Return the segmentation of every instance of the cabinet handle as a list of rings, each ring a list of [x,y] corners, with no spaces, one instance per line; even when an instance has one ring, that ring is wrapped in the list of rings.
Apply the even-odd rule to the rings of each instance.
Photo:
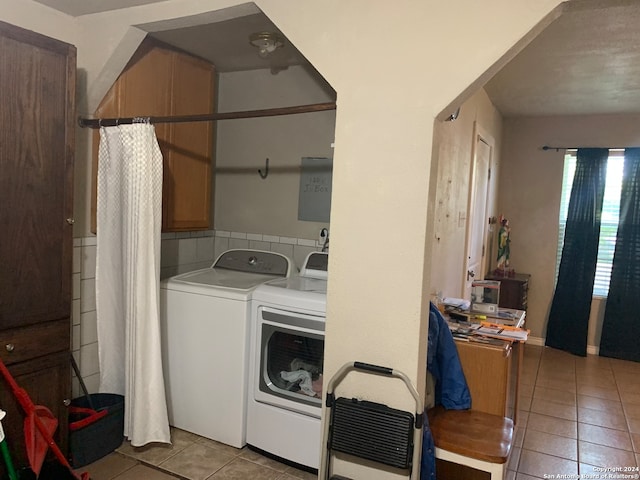
[[[75,219],[73,218],[67,218],[66,220],[68,224],[73,225],[75,223]]]
[[[63,402],[64,406],[69,407],[71,403],[71,399],[64,399]]]
[[[7,352],[13,352],[15,349],[15,345],[12,343],[8,343],[10,344],[6,344],[5,349],[6,347]]]

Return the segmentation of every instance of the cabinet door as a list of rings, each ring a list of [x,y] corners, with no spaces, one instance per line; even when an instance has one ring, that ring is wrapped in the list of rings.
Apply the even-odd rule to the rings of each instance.
[[[10,367],[12,375],[20,387],[25,389],[34,404],[47,407],[58,420],[58,427],[54,436],[54,441],[63,452],[67,452],[68,440],[68,411],[64,403],[64,399],[70,399],[71,386],[70,379],[70,364],[68,352],[61,352],[14,365]],[[24,440],[23,426],[24,410],[4,380],[0,378],[0,406],[8,413],[3,423],[7,443],[16,467],[28,465]]]
[[[456,341],[456,345],[465,376],[472,398],[472,409],[504,417],[509,411],[508,401],[512,396],[510,390],[515,387],[511,384],[511,347],[501,348],[469,342]]]
[[[177,230],[204,229],[210,226],[213,143],[213,122],[172,123],[170,137],[169,154],[165,161],[165,169],[163,199],[163,219],[164,229],[173,231]],[[196,58],[176,53],[174,57],[171,115],[188,115],[214,113],[214,69],[212,65]]]
[[[500,290],[500,295],[499,306],[503,308],[509,308],[519,310],[527,310],[527,298],[528,286],[530,275],[528,274],[516,274],[511,277],[504,277],[497,275],[490,275],[486,277],[488,279],[501,281]]]
[[[118,117],[139,117],[164,116],[169,114],[171,101],[170,93],[171,89],[172,52],[161,48],[154,48],[152,44],[144,42],[136,53],[125,70],[120,76],[114,87],[118,89]],[[157,124],[155,128],[159,144],[164,153],[170,146],[170,124]]]
[[[36,323],[45,320],[69,317],[71,300],[72,204],[72,180],[75,121],[75,47],[0,22],[0,123],[3,129],[0,144],[0,229],[2,236],[0,243],[0,329]]]
[[[96,118],[104,118],[165,116],[169,114],[170,106],[171,73],[172,65],[172,53],[166,50],[155,48],[152,43],[143,42],[125,69],[106,94],[95,113]],[[97,205],[97,175],[100,132],[96,129],[93,133],[93,143],[92,147],[93,159],[91,227],[93,232],[97,231],[96,217]],[[168,124],[155,125],[156,137],[165,158],[170,148],[170,128]]]
[[[215,71],[212,64],[188,55],[160,46],[154,40],[145,40],[118,79],[107,94],[96,111],[95,116],[105,118],[186,115],[213,113]],[[213,143],[213,124],[209,122],[192,122],[188,123],[163,123],[154,125],[163,156],[164,166],[163,191],[163,231],[172,231],[206,229],[210,227]],[[94,165],[92,204],[92,230],[96,232],[96,185],[99,134],[95,132],[93,153]]]

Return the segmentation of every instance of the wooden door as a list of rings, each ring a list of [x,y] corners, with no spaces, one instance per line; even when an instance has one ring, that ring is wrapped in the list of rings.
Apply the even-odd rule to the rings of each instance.
[[[2,129],[0,144],[0,228],[2,236],[0,243],[0,330],[54,319],[70,317],[71,295],[72,217],[72,185],[75,124],[75,47],[0,22],[0,122]]]
[[[71,390],[69,369],[73,221],[72,212],[73,163],[76,125],[75,108],[76,50],[73,46],[0,22],[0,130],[0,229],[2,236],[0,243],[0,343],[3,361],[8,365],[19,387],[24,389],[35,404],[47,406],[60,422],[54,439],[62,451],[66,452],[68,427],[65,400],[70,399]],[[7,417],[2,421],[11,453],[17,468],[27,465],[22,428],[24,411],[5,379],[0,379],[0,407],[7,411]],[[0,463],[0,477],[5,466]]]
[[[466,243],[466,251],[463,276],[463,298],[470,299],[471,281],[483,279],[486,271],[486,241],[489,222],[487,213],[488,209],[490,169],[493,150],[493,139],[480,131],[476,124],[474,131],[474,150],[471,168],[470,189],[468,208],[468,217]]]

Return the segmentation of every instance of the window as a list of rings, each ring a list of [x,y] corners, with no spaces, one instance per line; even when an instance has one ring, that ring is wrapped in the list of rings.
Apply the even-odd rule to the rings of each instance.
[[[596,271],[593,292],[593,296],[607,296],[608,293],[618,225],[624,160],[624,150],[610,150],[607,165],[607,173],[603,205]],[[559,220],[559,232],[556,269],[556,281],[558,273],[564,240],[567,214],[571,190],[577,159],[575,150],[568,150],[565,159]]]

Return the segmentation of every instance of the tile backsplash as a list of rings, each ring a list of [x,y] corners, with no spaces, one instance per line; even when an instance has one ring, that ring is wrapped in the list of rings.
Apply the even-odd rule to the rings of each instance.
[[[308,254],[313,251],[319,251],[322,247],[319,241],[282,236],[267,235],[251,233],[207,230],[195,232],[163,233],[161,248],[161,280],[174,275],[210,266],[220,254],[229,249],[248,248],[277,252],[285,255],[293,261],[292,273],[297,272]],[[84,382],[90,393],[98,392],[99,378],[97,323],[95,293],[95,281],[97,237],[74,238],[73,266],[72,350]],[[78,380],[73,376],[73,397],[82,395]]]
[[[79,366],[83,380],[89,392],[94,393],[98,391],[99,381],[99,371],[95,292],[96,250],[97,244],[96,237],[74,238],[73,263],[73,297],[72,320],[72,349],[74,357]],[[72,393],[75,398],[82,394],[78,381],[74,376],[72,386]]]
[[[299,270],[308,253],[321,249],[322,245],[315,240],[304,239],[282,236],[278,236],[239,232],[233,232],[217,230],[213,231],[174,233],[166,233],[162,235],[161,272],[161,278],[166,278],[181,273],[210,266],[220,254],[229,249],[240,249],[249,248],[276,252],[286,255],[293,261],[295,269]]]

